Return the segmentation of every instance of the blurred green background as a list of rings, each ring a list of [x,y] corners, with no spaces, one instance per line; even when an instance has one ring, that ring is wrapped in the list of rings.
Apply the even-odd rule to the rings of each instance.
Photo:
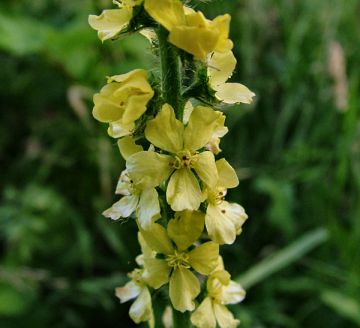
[[[242,321],[242,327],[360,327],[360,114],[360,0],[215,0],[210,4],[198,3],[209,18],[228,11],[232,16],[232,37],[238,64],[233,80],[241,81],[257,94],[254,106],[235,106],[226,110],[230,132],[222,141],[223,154],[235,167],[241,179],[240,186],[229,193],[229,199],[242,203],[250,217],[236,243],[221,249],[232,277],[242,282],[248,293],[244,303],[230,307]],[[106,128],[91,117],[92,94],[105,83],[105,76],[123,73],[137,67],[151,68],[148,43],[138,35],[103,45],[87,24],[87,14],[99,14],[103,8],[112,8],[111,1],[70,0],[1,0],[0,7],[0,164],[0,327],[134,327],[127,314],[129,304],[120,305],[114,294],[114,288],[126,282],[126,273],[134,267],[134,257],[139,253],[134,222],[111,222],[100,214],[117,199],[113,194],[117,179],[124,165],[114,140],[106,136]]]

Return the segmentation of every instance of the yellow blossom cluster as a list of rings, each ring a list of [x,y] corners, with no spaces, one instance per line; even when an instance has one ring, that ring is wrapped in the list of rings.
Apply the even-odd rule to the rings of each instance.
[[[125,74],[108,77],[107,83],[94,97],[93,116],[99,121],[108,124],[108,134],[117,140],[120,153],[126,161],[126,169],[121,173],[115,193],[122,197],[102,214],[113,220],[134,217],[138,228],[138,238],[142,252],[136,259],[138,267],[129,274],[130,280],[125,286],[116,289],[116,296],[123,302],[135,299],[128,313],[135,323],[147,321],[151,327],[155,327],[155,320],[152,297],[154,291],[160,289],[166,293],[174,310],[180,312],[191,311],[191,322],[195,327],[214,328],[218,325],[222,328],[235,327],[240,323],[227,308],[226,304],[234,304],[243,300],[245,293],[239,284],[231,280],[219,252],[219,245],[232,244],[240,233],[247,216],[242,206],[225,200],[227,189],[235,188],[239,182],[235,170],[224,158],[216,158],[220,152],[220,139],[229,131],[225,124],[225,116],[218,105],[230,104],[251,103],[255,94],[242,84],[227,82],[236,67],[236,60],[232,52],[233,43],[229,38],[230,15],[226,14],[210,20],[179,0],[123,0],[114,2],[119,8],[104,10],[99,16],[89,15],[89,23],[98,33],[99,38],[103,41],[134,32],[145,33],[153,48],[158,47],[163,71],[161,77],[155,78],[142,69],[136,69]],[[176,74],[185,74],[190,57],[195,64],[192,84],[183,86]],[[169,59],[180,63],[179,67],[165,66]],[[166,81],[169,74],[177,81]],[[174,92],[169,98],[169,89]],[[174,91],[174,86],[179,85],[178,89]]]

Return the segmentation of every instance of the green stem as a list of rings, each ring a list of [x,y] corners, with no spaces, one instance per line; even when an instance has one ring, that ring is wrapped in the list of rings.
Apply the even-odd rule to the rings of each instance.
[[[178,311],[174,310],[173,311],[173,328],[188,328],[193,327],[190,321],[190,319],[189,312],[182,313]]]
[[[177,48],[173,46],[167,41],[168,35],[168,31],[160,25],[157,32],[159,44],[161,67],[162,93],[164,101],[169,104],[174,108],[176,116],[178,120],[182,121],[183,117],[184,105],[181,94],[181,63],[178,52]]]

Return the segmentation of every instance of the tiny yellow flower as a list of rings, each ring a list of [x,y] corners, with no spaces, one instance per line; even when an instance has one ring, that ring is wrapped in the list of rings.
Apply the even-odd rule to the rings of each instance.
[[[216,162],[219,177],[215,188],[207,187],[207,195],[208,205],[205,218],[205,224],[210,238],[215,242],[221,244],[232,244],[235,240],[237,235],[241,233],[243,224],[246,220],[248,218],[243,207],[235,203],[230,203],[224,200],[227,188],[235,188],[238,184],[238,179],[234,170],[225,159],[221,159]]]
[[[113,38],[123,30],[129,23],[133,15],[133,11],[131,7],[125,7],[121,9],[114,9],[104,10],[99,16],[93,15],[89,15],[88,22],[90,26],[94,29],[98,31],[98,35],[99,39],[103,42],[106,40]]]
[[[196,247],[190,251],[186,250],[198,239],[203,230],[204,220],[204,215],[200,212],[183,212],[176,218],[169,221],[167,231],[161,225],[154,223],[149,230],[145,231],[140,228],[141,234],[148,246],[157,253],[163,255],[165,259],[155,258],[144,258],[144,265],[145,271],[144,276],[148,284],[156,289],[169,282],[169,293],[171,302],[175,309],[182,312],[187,311],[192,311],[195,307],[194,300],[200,292],[200,284],[198,279],[190,269],[192,269],[203,275],[207,275],[211,273],[217,265],[219,253],[219,246],[215,243],[210,241]]]
[[[222,113],[215,111],[209,107],[197,106],[191,114],[188,125],[184,127],[183,123],[176,119],[173,108],[169,105],[165,104],[155,118],[147,123],[144,136],[155,146],[169,153],[169,155],[146,151],[137,153],[129,157],[126,164],[129,174],[135,182],[144,188],[148,188],[157,186],[170,177],[166,192],[167,201],[174,211],[191,210],[197,210],[204,198],[198,181],[193,171],[194,170],[199,178],[208,186],[214,187],[217,181],[218,176],[213,153],[209,151],[200,151],[209,141],[222,122]]]
[[[147,80],[147,74],[145,70],[137,69],[126,74],[113,76],[108,78],[108,83],[102,88],[100,92],[94,95],[94,101],[93,116],[101,122],[110,123],[109,133],[111,136],[118,137],[132,133],[128,130],[134,129],[134,123],[146,110],[147,102],[153,97],[154,92]]]
[[[209,83],[212,89],[216,92],[215,95],[219,100],[227,104],[244,103],[248,104],[252,103],[252,98],[256,95],[245,86],[239,83],[226,83],[229,77],[231,77],[236,65],[236,60],[231,50],[223,52],[219,52],[215,51],[209,56],[208,63],[208,69]]]
[[[134,269],[129,275],[131,279],[128,283],[121,287],[116,288],[115,293],[122,303],[126,302],[132,299],[136,299],[134,303],[130,306],[129,314],[132,320],[136,323],[144,322],[148,321],[150,328],[155,328],[154,316],[152,306],[151,296],[149,290],[143,277],[144,271],[143,269]]]
[[[152,18],[165,27],[169,32],[169,42],[191,54],[197,59],[205,61],[207,55],[215,50],[220,51],[225,51],[232,48],[233,44],[228,38],[229,30],[230,16],[226,15],[218,16],[212,21],[205,18],[201,12],[197,12],[184,6],[180,0],[145,0],[145,8]],[[191,38],[187,37],[191,34]]]
[[[240,321],[234,318],[233,314],[226,308],[225,304],[235,304],[241,302],[245,296],[245,292],[240,285],[230,279],[230,274],[224,270],[214,271],[208,278],[207,283],[207,290],[208,294],[191,316],[191,321],[195,327],[202,328],[216,328],[216,323],[222,328],[234,328],[239,325]]]

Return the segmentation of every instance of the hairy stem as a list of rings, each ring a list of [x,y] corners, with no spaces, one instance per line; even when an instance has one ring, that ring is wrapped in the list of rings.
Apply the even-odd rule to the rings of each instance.
[[[167,41],[168,35],[168,31],[160,25],[157,32],[159,43],[160,57],[161,65],[162,93],[164,101],[169,104],[174,108],[176,116],[178,120],[182,121],[183,117],[184,105],[181,94],[182,85],[181,80],[181,62],[179,57],[178,50]]]

